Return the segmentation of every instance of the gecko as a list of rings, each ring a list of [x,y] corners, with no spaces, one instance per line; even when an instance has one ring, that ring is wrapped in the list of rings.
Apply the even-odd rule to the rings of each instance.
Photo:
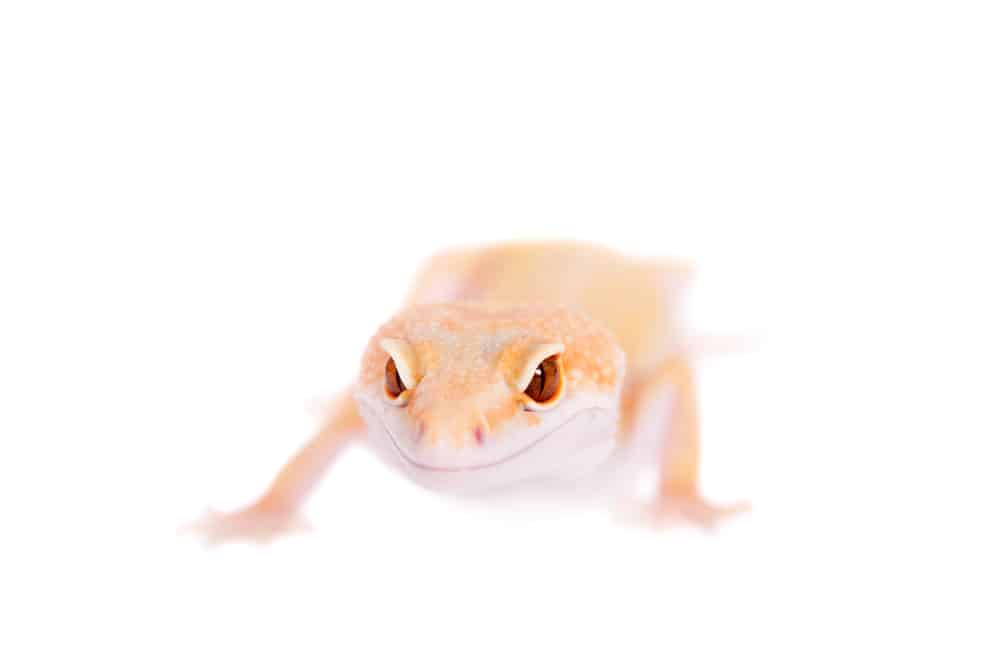
[[[644,502],[643,515],[657,521],[681,519],[711,529],[720,519],[748,510],[749,503],[714,504],[703,497],[700,487],[700,433],[692,350],[680,307],[693,275],[691,265],[681,260],[632,257],[602,246],[580,242],[515,242],[442,251],[419,270],[401,309],[373,333],[363,353],[357,378],[333,403],[319,431],[295,453],[256,502],[231,512],[209,511],[194,527],[210,543],[241,540],[267,541],[306,525],[299,510],[346,445],[363,440],[388,467],[426,488],[458,496],[507,496],[545,491],[583,498],[605,498],[634,486],[642,474],[655,478],[653,498]],[[661,413],[651,430],[638,428],[649,411]]]

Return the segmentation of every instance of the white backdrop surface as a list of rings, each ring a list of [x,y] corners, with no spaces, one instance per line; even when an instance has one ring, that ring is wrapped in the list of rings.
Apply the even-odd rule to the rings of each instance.
[[[997,664],[998,328],[998,20],[990,3],[766,2],[248,3],[5,3],[0,10],[0,457],[5,541],[2,580],[3,664],[670,664]],[[343,456],[307,509],[317,531],[263,548],[239,545],[206,551],[174,530],[209,505],[225,508],[249,500],[316,425],[306,406],[349,383],[368,335],[394,311],[419,260],[443,246],[511,238],[572,238],[598,241],[631,253],[688,256],[699,268],[691,316],[700,332],[751,332],[761,343],[747,354],[709,357],[700,366],[707,494],[718,500],[751,499],[755,511],[710,537],[686,530],[657,533],[620,523],[609,513],[464,507],[396,479],[361,448]]]

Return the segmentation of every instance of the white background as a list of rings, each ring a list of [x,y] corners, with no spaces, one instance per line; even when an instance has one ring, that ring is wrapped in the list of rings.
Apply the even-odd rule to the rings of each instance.
[[[599,2],[231,3],[5,2],[0,9],[0,504],[4,529],[0,599],[3,664],[746,664],[998,664],[998,376],[997,339],[1000,25],[987,2]],[[342,458],[308,508],[316,532],[262,549],[241,545],[206,551],[174,530],[209,505],[225,508],[250,500],[316,424],[306,406],[349,383],[367,336],[395,309],[419,260],[444,245],[523,237],[591,239],[633,253],[689,256],[700,268],[692,323],[701,331],[759,334],[762,343],[749,354],[706,358],[701,367],[708,495],[717,500],[752,499],[755,511],[709,538],[692,531],[648,532],[601,512],[513,512],[455,505],[395,479],[360,448]]]

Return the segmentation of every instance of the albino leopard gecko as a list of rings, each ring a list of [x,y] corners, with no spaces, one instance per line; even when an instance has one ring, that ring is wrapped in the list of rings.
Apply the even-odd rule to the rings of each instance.
[[[653,518],[681,517],[705,526],[748,507],[743,503],[721,506],[708,503],[699,495],[699,430],[690,349],[682,335],[677,304],[690,276],[690,268],[681,262],[634,259],[594,245],[554,242],[509,244],[445,252],[432,259],[419,274],[403,309],[374,333],[362,357],[359,378],[335,404],[323,428],[283,466],[264,496],[243,510],[227,513],[211,512],[195,526],[210,541],[241,539],[267,540],[298,525],[297,511],[344,445],[364,437],[386,463],[422,485],[453,494],[520,492],[543,487],[590,497],[603,497],[603,491],[635,483],[635,473],[653,466],[658,472],[657,494],[647,509]],[[656,404],[668,409],[669,417],[645,444],[634,441],[640,414]],[[670,388],[668,405],[650,399]],[[636,454],[653,451],[653,461]]]

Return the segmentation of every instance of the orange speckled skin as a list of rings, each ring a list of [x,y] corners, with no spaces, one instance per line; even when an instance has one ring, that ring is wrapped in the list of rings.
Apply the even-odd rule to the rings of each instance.
[[[388,355],[378,343],[385,338],[405,339],[415,349],[421,381],[405,409],[422,430],[434,436],[449,439],[461,447],[478,426],[491,433],[515,418],[531,425],[539,420],[536,414],[523,412],[524,396],[514,380],[522,371],[531,350],[539,344],[562,343],[565,349],[561,355],[567,395],[579,392],[616,392],[623,378],[623,355],[610,331],[592,318],[567,306],[526,305],[517,306],[480,302],[411,305],[377,330],[362,358],[360,385],[374,392],[381,391]]]

